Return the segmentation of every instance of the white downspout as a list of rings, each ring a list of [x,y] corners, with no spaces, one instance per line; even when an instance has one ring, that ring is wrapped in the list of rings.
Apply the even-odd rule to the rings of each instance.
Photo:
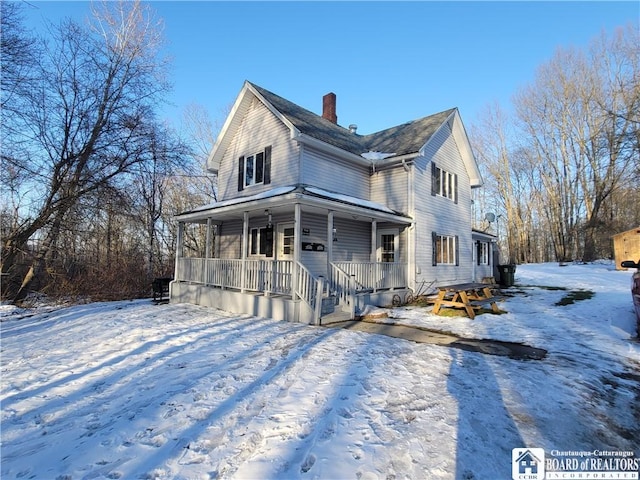
[[[416,262],[416,231],[415,220],[416,216],[415,207],[415,163],[413,163],[407,172],[408,209],[409,210],[409,214],[414,220],[408,228],[407,235],[407,260],[408,264],[407,273],[408,276],[407,281],[408,286],[414,293],[416,290],[416,281],[418,272]]]

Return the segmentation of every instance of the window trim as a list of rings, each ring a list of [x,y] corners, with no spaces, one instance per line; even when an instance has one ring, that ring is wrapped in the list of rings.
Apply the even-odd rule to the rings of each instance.
[[[440,167],[434,162],[432,162],[432,195],[450,199],[456,203],[458,203],[458,175]]]
[[[254,256],[262,256],[270,258],[273,257],[273,227],[252,227],[249,232],[249,255]]]
[[[244,188],[256,185],[260,185],[264,184],[264,150],[245,156],[243,177],[244,179]],[[249,172],[251,173],[251,177],[249,179]]]
[[[240,156],[238,159],[238,191],[243,191],[245,188],[260,185],[271,184],[271,146],[268,146],[263,149],[247,155]],[[251,168],[251,176],[248,182],[247,174]]]
[[[486,266],[490,265],[490,242],[477,241],[476,251],[477,259],[477,265]]]
[[[450,235],[438,233],[434,231],[432,234],[432,266],[459,266],[459,235]],[[446,252],[447,262],[443,261]]]

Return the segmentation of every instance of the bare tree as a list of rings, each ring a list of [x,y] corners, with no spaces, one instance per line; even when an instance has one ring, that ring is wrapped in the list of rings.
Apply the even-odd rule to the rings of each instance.
[[[0,48],[2,63],[2,73],[0,77],[0,109],[4,118],[10,113],[15,113],[16,102],[13,101],[15,96],[18,96],[29,90],[32,79],[32,69],[36,62],[35,40],[27,34],[22,26],[22,20],[21,4],[16,2],[0,2]]]
[[[552,235],[557,259],[561,261],[578,258],[592,261],[597,254],[596,233],[603,225],[602,212],[606,203],[610,201],[614,192],[625,184],[638,160],[638,144],[640,92],[640,72],[638,68],[639,44],[638,32],[630,27],[617,31],[611,40],[604,36],[594,42],[588,53],[573,49],[559,50],[551,61],[541,67],[534,83],[523,89],[516,98],[515,104],[521,127],[530,141],[528,148],[535,153],[537,168],[545,196],[544,213]]]
[[[531,221],[530,203],[531,191],[528,177],[526,173],[530,169],[526,155],[522,154],[513,143],[512,123],[500,106],[496,104],[485,111],[479,122],[472,130],[474,149],[490,181],[494,202],[494,210],[504,221],[502,222],[506,233],[507,261],[511,263],[527,262],[529,257],[528,245],[529,234],[526,224]]]
[[[16,300],[24,296],[33,281],[39,278],[69,218],[80,200],[104,189],[117,187],[123,175],[131,171],[132,167],[148,159],[149,139],[155,122],[154,111],[168,87],[165,77],[167,64],[158,57],[158,49],[161,44],[161,30],[150,10],[138,1],[105,2],[96,7],[87,28],[67,19],[52,29],[54,40],[39,47],[42,53],[35,71],[37,86],[8,99],[18,112],[3,129],[3,144],[11,146],[2,153],[2,162],[30,180],[22,184],[20,194],[27,194],[32,205],[30,215],[14,225],[3,239],[2,272],[9,276],[9,293]],[[21,254],[28,251],[28,243],[36,235],[41,241],[26,272],[18,268],[17,260]]]

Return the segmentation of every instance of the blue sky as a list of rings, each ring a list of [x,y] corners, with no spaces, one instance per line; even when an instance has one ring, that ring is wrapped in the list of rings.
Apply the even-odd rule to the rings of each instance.
[[[321,114],[322,96],[331,91],[337,94],[338,123],[344,126],[358,124],[358,133],[367,134],[457,106],[465,123],[473,123],[487,105],[497,101],[507,109],[511,97],[519,88],[533,81],[537,67],[551,58],[558,47],[586,48],[591,39],[601,33],[629,23],[639,26],[640,2],[364,2],[271,2],[155,1],[150,3],[164,22],[167,50],[173,58],[172,78],[175,88],[166,112],[171,120],[179,119],[186,105],[196,103],[205,107],[213,120],[221,123],[246,79],[315,112]],[[30,2],[35,8],[26,8],[30,26],[65,15],[81,19],[89,13],[89,2]]]

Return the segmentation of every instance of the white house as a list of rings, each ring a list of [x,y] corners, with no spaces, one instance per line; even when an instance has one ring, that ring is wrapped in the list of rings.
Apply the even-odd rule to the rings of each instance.
[[[352,317],[368,304],[387,305],[427,282],[447,283],[471,281],[491,273],[489,262],[490,237],[471,233],[472,189],[482,186],[482,179],[458,110],[454,108],[372,134],[360,135],[353,124],[348,129],[337,124],[336,96],[332,93],[323,96],[323,115],[317,115],[250,82],[245,82],[210,154],[207,168],[218,175],[219,202],[179,214],[179,238],[174,281],[171,285],[171,302],[187,302],[218,307],[224,310],[315,324]],[[207,224],[207,248],[203,258],[185,257],[181,238],[188,223]]]

